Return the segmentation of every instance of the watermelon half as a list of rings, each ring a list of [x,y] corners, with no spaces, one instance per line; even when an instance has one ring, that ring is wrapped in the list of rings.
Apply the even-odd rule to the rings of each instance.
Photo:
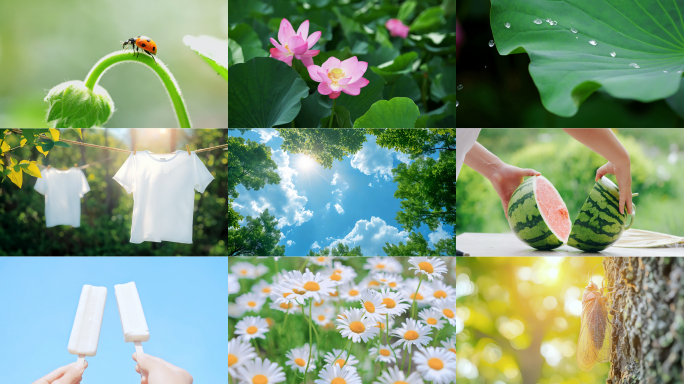
[[[544,176],[533,176],[524,181],[512,194],[508,207],[508,221],[511,228],[517,237],[532,247],[541,250],[548,250],[556,248],[568,241],[572,226],[567,207],[555,187]]]

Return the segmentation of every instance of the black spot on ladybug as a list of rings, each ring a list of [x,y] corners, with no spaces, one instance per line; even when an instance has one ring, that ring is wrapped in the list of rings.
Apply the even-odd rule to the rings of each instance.
[[[153,51],[157,50],[156,49],[156,47],[153,47]]]
[[[148,39],[147,38],[147,42],[150,42],[152,40]]]
[[[142,47],[145,47],[146,46],[145,43],[142,43]]]

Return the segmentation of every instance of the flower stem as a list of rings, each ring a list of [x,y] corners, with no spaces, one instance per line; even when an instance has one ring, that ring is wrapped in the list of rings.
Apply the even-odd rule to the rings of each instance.
[[[253,338],[252,341],[254,345],[258,356],[261,358],[261,356],[258,344],[257,343],[256,338]]]
[[[303,271],[305,266],[308,264],[309,260],[308,256],[305,260],[305,263],[301,266],[299,271],[301,272]]]
[[[410,357],[409,359],[409,366],[407,371],[406,376],[409,376],[410,374],[411,367],[411,363],[412,361]]]
[[[122,50],[114,52],[100,59],[90,71],[85,80],[85,86],[91,90],[93,89],[104,72],[113,66],[126,61],[132,61],[147,65],[149,67],[157,73],[165,87],[174,107],[180,128],[191,128],[190,122],[178,83],[169,70],[160,59],[156,59],[156,64],[153,58],[146,55],[137,57],[129,51]]]
[[[438,337],[441,332],[441,329],[439,329],[433,340],[433,342],[432,346],[434,347],[436,344]]]
[[[329,128],[333,127],[332,126],[333,119],[334,115],[334,108],[336,103],[336,99],[333,99],[333,104],[331,116],[329,123]]]
[[[229,384],[233,384],[232,376],[229,374],[228,376],[229,380]]]
[[[393,346],[390,344],[389,339],[389,318],[387,313],[386,315],[386,341],[388,346],[389,346],[392,351],[395,358],[395,365],[398,360],[396,353]]]
[[[341,356],[344,351],[345,351],[350,340],[350,338],[348,338],[346,343],[345,344],[344,348],[340,351],[340,353],[336,356],[334,361],[336,362],[339,357],[340,356]]]
[[[424,274],[421,274],[418,286],[415,293],[414,292],[414,296],[411,308],[411,314],[412,314],[411,318],[415,320],[416,316],[414,306],[416,306],[416,298],[418,294],[418,292],[424,276]]]
[[[309,355],[307,361],[307,363],[304,374],[305,381],[306,383],[306,377],[308,373],[308,369],[309,365],[311,359],[313,342],[312,337],[312,325],[310,319],[309,321],[309,342],[310,346]],[[311,317],[312,311],[313,301],[313,297],[312,299],[311,297],[309,305],[310,304],[309,318]],[[303,307],[302,310],[303,312]]]
[[[348,355],[344,362],[343,367],[347,365],[346,364],[348,360],[351,355],[351,350],[353,346],[353,342],[350,346],[348,353]],[[336,361],[335,362],[336,364]]]
[[[275,274],[274,277],[276,281],[277,284],[277,278],[278,268],[277,257],[274,257],[275,269],[276,276]],[[289,308],[288,311],[289,313]]]

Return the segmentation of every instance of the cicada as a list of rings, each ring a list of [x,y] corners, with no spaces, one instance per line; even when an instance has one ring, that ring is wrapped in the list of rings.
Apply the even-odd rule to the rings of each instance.
[[[603,280],[601,289],[589,279],[589,283],[585,288],[582,298],[582,307],[581,328],[576,353],[578,366],[584,371],[589,371],[594,365],[596,361],[601,363],[609,361],[611,349],[612,331],[612,323],[608,320],[607,297],[603,296],[603,291],[608,288],[603,288]]]

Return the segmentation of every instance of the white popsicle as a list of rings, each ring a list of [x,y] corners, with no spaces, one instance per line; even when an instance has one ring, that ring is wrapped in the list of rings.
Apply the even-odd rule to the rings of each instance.
[[[149,341],[149,332],[142,306],[135,282],[130,283],[115,285],[115,291],[125,342],[135,342],[136,351],[140,356],[143,352],[141,342]]]
[[[101,287],[88,285],[84,285],[81,294],[73,326],[68,345],[68,351],[72,354],[78,355],[78,362],[83,363],[85,356],[96,356],[97,348],[106,300],[107,292],[106,287]]]

